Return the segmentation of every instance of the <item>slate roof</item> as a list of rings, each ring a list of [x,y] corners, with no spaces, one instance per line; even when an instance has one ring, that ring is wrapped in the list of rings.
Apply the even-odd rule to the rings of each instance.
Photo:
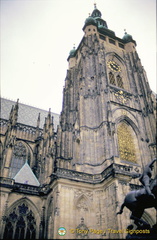
[[[45,117],[47,117],[48,113],[48,111],[31,106],[24,104],[23,104],[19,102],[18,118],[17,122],[22,124],[34,127],[38,126],[37,125],[37,121],[39,113],[40,113],[40,127],[42,130],[45,122]],[[8,120],[9,118],[9,116],[12,106],[16,104],[16,102],[14,101],[3,98],[1,98],[1,118],[4,119]],[[51,111],[51,114],[54,118],[54,127],[55,131],[57,130],[57,126],[59,123],[59,114],[53,113]]]
[[[36,177],[32,171],[30,167],[27,162],[23,165],[23,166],[15,176],[13,179],[16,181],[14,182],[25,184],[36,186],[39,186],[40,184]]]

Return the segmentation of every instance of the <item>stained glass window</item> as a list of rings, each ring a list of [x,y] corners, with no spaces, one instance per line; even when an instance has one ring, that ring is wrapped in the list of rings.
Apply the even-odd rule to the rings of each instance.
[[[24,203],[16,207],[15,207],[6,219],[6,223],[4,232],[3,239],[35,239],[36,237],[36,222],[34,216],[34,215],[32,212],[25,203]]]
[[[127,124],[123,122],[124,123],[120,123],[117,130],[118,140],[119,152],[121,161],[122,160],[124,160],[132,162],[136,162],[135,146],[133,136],[131,132],[132,131],[133,131]]]
[[[11,161],[11,164],[9,173],[9,177],[12,178],[16,175],[16,174],[21,168],[25,163],[27,159],[28,163],[29,163],[30,158],[30,154],[23,143],[21,142],[17,142],[15,146],[14,145],[13,153]]]

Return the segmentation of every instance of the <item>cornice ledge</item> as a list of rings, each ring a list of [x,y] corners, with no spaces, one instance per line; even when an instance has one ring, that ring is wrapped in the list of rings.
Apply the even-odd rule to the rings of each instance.
[[[77,181],[94,184],[100,183],[102,182],[110,176],[117,177],[118,174],[126,175],[126,176],[130,177],[133,175],[134,171],[133,167],[131,166],[122,165],[113,163],[105,169],[102,173],[98,174],[91,174],[83,172],[78,172],[78,171],[61,168],[57,168],[56,172],[50,177],[54,178],[52,180],[58,178],[62,178]],[[55,178],[54,177],[55,175]]]

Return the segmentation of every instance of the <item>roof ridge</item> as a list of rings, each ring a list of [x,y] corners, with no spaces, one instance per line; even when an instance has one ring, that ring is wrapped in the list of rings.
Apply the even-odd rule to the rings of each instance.
[[[23,105],[37,109],[44,111],[45,111],[49,112],[50,111],[43,108],[33,105],[32,105],[28,103],[20,102],[20,101],[19,99],[19,104],[22,105]],[[2,99],[10,101],[15,103],[18,101],[16,100],[11,99],[4,97],[0,97]],[[52,114],[61,115],[57,113],[56,113],[51,111]],[[50,107],[49,109],[51,109]]]

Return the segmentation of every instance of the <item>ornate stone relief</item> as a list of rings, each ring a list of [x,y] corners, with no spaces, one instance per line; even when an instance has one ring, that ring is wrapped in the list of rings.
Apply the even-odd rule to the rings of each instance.
[[[83,182],[98,183],[109,177],[111,174],[112,176],[114,172],[119,173],[124,173],[130,176],[134,173],[135,169],[134,171],[133,166],[129,166],[118,164],[111,164],[110,166],[105,169],[102,173],[98,174],[88,174],[80,172],[77,172],[73,170],[70,170],[62,168],[57,168],[57,172],[54,174],[52,174],[52,178],[55,179],[56,176],[61,177],[59,176],[69,179],[75,179],[80,181]],[[78,195],[84,194],[89,197],[92,202],[92,196],[93,196],[91,192],[84,191],[84,192],[81,190],[75,190],[75,197],[80,196]]]
[[[114,94],[119,102],[123,104],[127,104],[129,99],[128,100],[128,96],[121,90],[119,91],[118,91]]]
[[[90,191],[79,189],[75,190],[74,191],[74,197],[77,198],[82,195],[84,195],[88,197],[92,202],[93,200],[93,193]]]
[[[87,202],[84,196],[82,196],[78,201],[77,206],[76,204],[76,208],[80,211],[83,210],[84,211],[88,211],[88,207]]]
[[[82,216],[81,221],[81,223],[77,226],[76,231],[76,239],[88,239],[89,238],[88,233],[89,233],[89,229],[87,227],[84,223],[84,219]]]

